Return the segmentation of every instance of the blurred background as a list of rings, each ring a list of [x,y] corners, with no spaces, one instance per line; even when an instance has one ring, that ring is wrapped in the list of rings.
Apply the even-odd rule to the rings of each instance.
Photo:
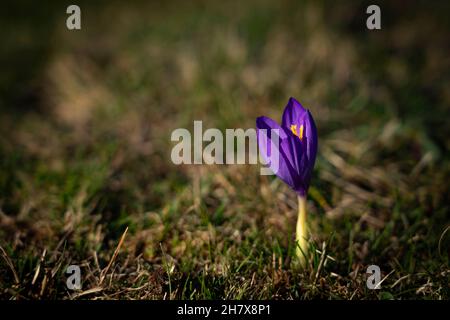
[[[369,31],[366,27],[368,1],[161,1],[76,1],[81,9],[81,30],[69,31],[66,27],[68,1],[7,1],[0,12],[0,111],[0,297],[11,299],[70,298],[138,298],[142,299],[195,298],[286,298],[392,299],[397,298],[449,299],[449,178],[450,36],[449,3],[445,1],[380,1],[382,30]],[[308,201],[312,234],[312,257],[307,270],[295,273],[290,267],[296,211],[296,195],[276,178],[259,176],[259,166],[174,166],[170,159],[172,130],[183,127],[192,130],[194,120],[202,120],[204,128],[252,128],[260,114],[279,119],[290,95],[296,98],[313,113],[319,132],[319,153]],[[64,271],[68,264],[82,265],[84,290],[73,292],[66,288]],[[378,264],[386,278],[382,290],[367,290],[363,273],[369,264]],[[112,255],[127,226],[128,232],[117,256]],[[109,282],[99,281],[104,274]]]

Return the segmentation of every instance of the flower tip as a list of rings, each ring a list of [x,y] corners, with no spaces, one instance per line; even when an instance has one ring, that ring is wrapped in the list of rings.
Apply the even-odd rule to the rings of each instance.
[[[298,100],[297,100],[293,97],[291,97],[293,96],[289,97],[289,101],[291,102],[295,102],[299,103]]]
[[[292,106],[293,107],[297,107],[301,108],[302,111],[306,111],[309,110],[304,107],[303,106],[296,98],[292,97],[290,97],[288,101],[288,105]]]

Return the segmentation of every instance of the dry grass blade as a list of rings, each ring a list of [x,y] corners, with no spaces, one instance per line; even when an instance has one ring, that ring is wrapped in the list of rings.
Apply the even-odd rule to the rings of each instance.
[[[16,284],[19,284],[20,282],[19,278],[16,272],[13,264],[11,260],[1,245],[0,247],[0,251],[2,255],[2,256],[9,267],[12,273],[13,273],[14,279]]]
[[[103,288],[101,287],[96,287],[89,289],[82,292],[76,294],[72,296],[72,299],[75,299],[80,297],[83,296],[90,294],[99,292],[103,290]]]
[[[314,280],[314,284],[316,284],[321,271],[324,264],[325,259],[327,255],[326,254],[326,249],[327,245],[326,242],[323,242],[322,247],[322,251],[319,264],[316,272]]]
[[[393,270],[388,274],[379,282],[376,285],[374,289],[378,289],[381,288],[381,284],[393,273],[395,272],[395,269]]]
[[[410,273],[409,275],[404,276],[395,281],[394,284],[392,284],[390,288],[392,289],[393,288],[396,286],[402,281],[411,277]]]
[[[114,252],[112,257],[107,266],[101,273],[99,283],[100,286],[102,284],[106,276],[106,275],[111,267],[117,256],[123,243],[128,230],[128,227],[127,227],[122,235],[120,240]]]
[[[438,251],[440,256],[442,256],[441,251],[441,244],[444,237],[446,233],[450,228],[450,226],[447,226],[447,227],[442,233],[439,239],[438,246]]]
[[[34,285],[39,275],[41,267],[42,262],[43,262],[46,255],[47,251],[45,248],[38,263],[36,269],[32,282],[32,285]]]

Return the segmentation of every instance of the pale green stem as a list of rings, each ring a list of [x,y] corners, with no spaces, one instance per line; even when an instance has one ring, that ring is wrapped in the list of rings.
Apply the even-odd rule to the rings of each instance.
[[[298,196],[298,217],[296,229],[296,238],[297,244],[296,253],[299,260],[301,266],[305,266],[308,250],[308,230],[306,220],[307,215],[306,208],[306,195],[304,196]]]

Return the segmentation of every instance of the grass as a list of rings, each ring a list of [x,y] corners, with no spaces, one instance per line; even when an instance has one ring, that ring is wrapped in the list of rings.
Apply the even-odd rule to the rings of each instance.
[[[10,43],[7,55],[23,62],[9,64],[1,79],[2,89],[0,131],[0,298],[10,299],[449,299],[449,211],[450,175],[448,110],[450,105],[447,48],[449,27],[444,2],[432,7],[418,1],[405,9],[396,2],[382,4],[383,23],[381,32],[365,29],[365,4],[301,2],[266,3],[178,3],[125,6],[116,1],[106,7],[82,4],[82,32],[69,32],[64,28],[65,6],[51,7],[52,16],[37,26],[23,20],[12,36],[3,35]],[[251,128],[259,114],[278,118],[289,96],[294,96],[312,111],[319,131],[319,154],[307,203],[311,225],[310,258],[304,271],[292,267],[297,206],[295,194],[277,178],[261,176],[255,165],[177,166],[170,162],[170,132],[181,127],[192,129],[194,120],[203,120],[204,128]],[[67,290],[65,269],[73,263],[81,266],[82,290]],[[382,273],[381,291],[366,288],[366,267],[378,264]],[[20,67],[28,72],[18,86]],[[32,52],[34,60],[22,59]]]

